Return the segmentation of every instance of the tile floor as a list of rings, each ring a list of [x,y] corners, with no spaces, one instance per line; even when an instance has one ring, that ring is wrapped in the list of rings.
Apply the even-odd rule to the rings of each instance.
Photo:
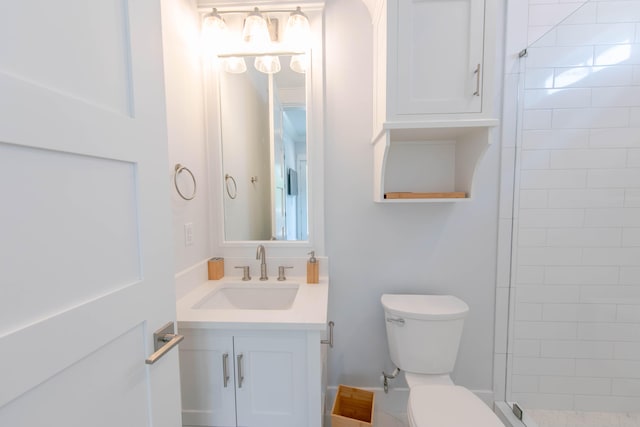
[[[535,425],[526,424],[529,427],[640,427],[640,413],[616,413],[594,412],[563,411],[553,410],[540,410],[529,409],[524,413],[534,420]]]
[[[376,410],[374,414],[374,427],[407,427],[409,426],[406,414],[393,414],[380,410]]]

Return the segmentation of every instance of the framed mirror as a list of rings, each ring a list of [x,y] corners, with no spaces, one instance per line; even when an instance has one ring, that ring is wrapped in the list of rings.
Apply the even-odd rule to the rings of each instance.
[[[243,29],[248,13],[256,9],[234,2],[210,5],[225,19],[227,34],[225,40],[235,40],[216,44],[217,50],[210,61],[205,61],[208,147],[210,175],[212,250],[216,255],[244,257],[248,247],[255,250],[256,244],[265,244],[269,257],[305,256],[311,250],[324,254],[324,131],[323,2],[307,2],[303,4],[260,2],[260,13],[268,21],[271,40],[266,49],[254,48],[244,42]],[[311,32],[309,42],[303,50],[291,43],[286,24],[291,14],[299,5],[308,18]],[[262,66],[277,57],[280,69],[270,74],[258,71]],[[201,9],[204,16],[212,13],[212,9]],[[304,52],[307,60],[298,62]]]
[[[306,74],[293,71],[289,65],[296,56],[280,55],[281,70],[273,74],[266,74],[251,66],[262,58],[258,56],[242,57],[249,65],[244,73],[220,72],[219,83],[222,171],[224,178],[223,204],[224,208],[224,240],[229,241],[304,241],[308,240],[307,133]]]

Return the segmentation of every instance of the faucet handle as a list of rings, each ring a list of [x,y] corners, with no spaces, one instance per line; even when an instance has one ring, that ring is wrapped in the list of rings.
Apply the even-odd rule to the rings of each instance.
[[[285,273],[285,269],[289,269],[294,267],[290,266],[279,266],[278,269],[278,276],[277,280],[280,281],[284,281],[286,280]]]
[[[250,266],[237,266],[234,268],[239,269],[243,269],[243,275],[242,279],[243,281],[247,281],[251,280],[250,271]]]

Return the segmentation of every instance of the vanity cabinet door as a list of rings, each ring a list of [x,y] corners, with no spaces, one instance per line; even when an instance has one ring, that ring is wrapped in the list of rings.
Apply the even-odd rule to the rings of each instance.
[[[235,402],[235,382],[233,358],[233,338],[229,335],[221,335],[209,330],[191,329],[181,329],[180,333],[186,336],[180,346],[180,363],[182,406],[182,422],[184,426],[223,426],[227,427],[236,425]],[[225,371],[228,378],[225,382]]]
[[[405,115],[441,113],[480,113],[482,106],[483,49],[484,37],[484,0],[399,0],[397,8],[397,36],[396,43],[397,61],[390,71],[394,78],[397,93],[396,114],[400,116]]]
[[[307,394],[306,339],[304,335],[289,332],[285,335],[249,336],[234,336],[236,373],[237,426],[282,427],[298,427],[307,425]]]

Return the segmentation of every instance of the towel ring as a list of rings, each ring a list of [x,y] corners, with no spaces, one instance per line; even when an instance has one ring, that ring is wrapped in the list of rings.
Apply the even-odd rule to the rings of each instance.
[[[228,195],[231,199],[235,199],[237,196],[237,184],[233,176],[226,174],[225,177],[225,188]],[[230,190],[229,184],[229,180],[231,180],[233,184],[233,191]]]
[[[188,201],[192,200],[195,196],[196,192],[196,186],[197,186],[195,177],[191,171],[186,167],[178,163],[175,166],[174,181],[174,185],[177,191],[181,198]],[[187,172],[190,176],[193,182],[193,192],[190,196],[186,196],[180,189],[178,183],[178,177],[183,171]]]

